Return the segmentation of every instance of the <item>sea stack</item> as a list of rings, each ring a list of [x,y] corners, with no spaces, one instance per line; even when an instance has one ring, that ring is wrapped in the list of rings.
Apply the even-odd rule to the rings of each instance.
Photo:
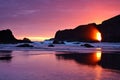
[[[0,33],[0,43],[13,43],[17,42],[17,40],[12,33],[13,32],[9,29],[5,29],[7,30],[1,30]]]
[[[11,30],[9,29],[5,29],[7,30],[1,30],[0,33],[0,43],[6,43],[4,44],[11,43],[28,43],[32,41],[28,40],[19,40],[15,38]]]

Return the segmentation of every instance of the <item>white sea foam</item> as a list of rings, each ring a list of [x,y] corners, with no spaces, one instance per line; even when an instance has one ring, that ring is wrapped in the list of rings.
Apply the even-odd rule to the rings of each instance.
[[[119,51],[120,53],[120,43],[110,43],[106,42],[96,43],[87,43],[92,45],[95,47],[91,48],[87,48],[83,46],[80,45],[82,45],[86,43],[87,42],[65,42],[65,44],[54,44],[53,43],[54,47],[48,47],[49,44],[52,44],[52,41],[45,41],[43,42],[39,42],[27,43],[34,46],[35,47],[17,47],[15,46],[23,44],[25,43],[13,44],[0,44],[0,50],[13,50],[20,51],[18,50],[22,51],[20,50],[35,51],[64,51],[79,52],[88,52],[103,51]]]

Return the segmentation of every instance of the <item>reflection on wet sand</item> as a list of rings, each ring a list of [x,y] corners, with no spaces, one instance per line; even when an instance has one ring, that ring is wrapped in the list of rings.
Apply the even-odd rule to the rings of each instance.
[[[8,51],[4,50],[6,51],[0,51],[0,61],[3,61],[10,62],[12,58],[12,53],[11,55],[12,51]]]
[[[65,52],[61,52],[39,51],[27,51],[29,52],[21,51],[13,51],[12,53],[8,52],[9,55],[10,53],[13,57],[12,59],[9,63],[2,61],[4,60],[0,60],[0,72],[1,72],[0,76],[0,80],[37,80],[112,80],[118,80],[119,78],[120,73],[118,73],[119,70],[112,71],[114,70],[112,69],[105,69],[100,66],[101,59],[105,60],[107,56],[103,59],[104,53],[102,54],[102,58],[101,56],[100,58],[101,54],[99,51],[94,53],[75,53]],[[6,53],[2,52],[0,53],[4,54]],[[102,65],[106,64],[102,61],[104,64]],[[112,55],[114,55],[113,53]],[[41,55],[38,55],[39,54]]]
[[[101,57],[101,53],[102,52],[98,51],[94,53],[72,53],[67,52],[65,53],[64,51],[62,55],[62,53],[60,54],[56,54],[58,60],[62,59],[67,60],[74,60],[79,63],[84,64],[95,65],[100,61]]]
[[[114,52],[116,53],[103,53],[100,61],[98,64],[102,66],[104,68],[115,69],[120,70],[120,53],[118,52]]]
[[[102,52],[100,51],[96,51],[95,55],[97,55],[94,57],[98,58],[96,60],[100,61],[101,60]]]
[[[99,65],[104,68],[111,69],[115,69],[120,70],[120,54],[118,53],[102,53],[101,51],[97,51],[94,53],[74,53],[64,52],[60,54],[56,54],[57,59],[59,60],[63,59],[64,60],[73,60],[80,64],[95,65]]]

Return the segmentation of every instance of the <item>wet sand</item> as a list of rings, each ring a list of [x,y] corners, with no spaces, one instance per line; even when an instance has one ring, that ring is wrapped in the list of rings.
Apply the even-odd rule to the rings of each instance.
[[[64,51],[60,52],[54,51],[0,51],[1,57],[4,57],[4,59],[0,59],[0,80],[81,80],[118,80],[120,77],[120,56],[119,52],[113,52],[105,53],[107,52],[98,51],[90,53],[80,53]],[[9,58],[10,57],[12,58]]]

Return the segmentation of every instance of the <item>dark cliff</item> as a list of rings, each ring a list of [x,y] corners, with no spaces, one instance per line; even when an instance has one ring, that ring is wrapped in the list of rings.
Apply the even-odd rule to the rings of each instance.
[[[58,41],[86,41],[84,42],[88,41],[92,42],[96,41],[95,37],[94,37],[96,33],[94,32],[99,31],[100,32],[102,37],[102,41],[105,42],[105,41],[108,42],[120,42],[120,31],[119,33],[120,27],[120,15],[119,15],[117,16],[116,16],[107,20],[103,21],[102,24],[97,25],[94,23],[85,25],[81,25],[73,29],[69,29],[63,30],[60,31],[60,30],[56,32],[55,36],[55,40]],[[96,31],[95,30],[96,28]]]
[[[56,40],[60,41],[58,40],[63,41],[65,40],[66,41],[91,41],[89,42],[94,41],[96,41],[94,38],[93,34],[95,33],[95,30],[97,30],[96,25],[95,23],[90,23],[92,24],[85,25],[81,25],[73,29],[64,30],[58,31],[57,31],[55,36],[55,40]]]
[[[28,42],[32,42],[31,41],[23,40],[19,40],[15,38],[11,30],[9,29],[5,29],[7,30],[1,30],[0,33],[0,43],[19,43],[26,42],[24,43]]]
[[[102,41],[106,42],[104,41],[109,42],[120,42],[120,15],[116,16],[112,18],[102,22],[102,24],[98,25],[98,28],[101,33],[102,37]]]

